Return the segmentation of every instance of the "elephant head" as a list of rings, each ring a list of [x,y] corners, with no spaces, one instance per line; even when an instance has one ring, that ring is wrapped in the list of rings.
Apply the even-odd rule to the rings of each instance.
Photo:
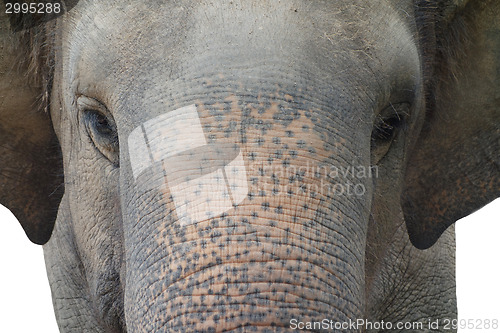
[[[401,321],[457,316],[454,289],[454,237],[447,227],[500,195],[499,151],[500,145],[500,3],[493,0],[278,1],[80,1],[62,16],[38,24],[25,14],[10,27],[8,17],[1,16],[0,44],[0,202],[12,210],[33,242],[43,245],[57,319],[62,332],[259,331],[285,331],[324,319],[346,332],[369,329],[342,325],[360,318]]]

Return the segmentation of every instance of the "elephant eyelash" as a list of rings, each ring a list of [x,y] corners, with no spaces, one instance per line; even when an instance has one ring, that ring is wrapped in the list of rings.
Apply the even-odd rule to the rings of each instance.
[[[379,141],[388,141],[392,140],[395,135],[397,129],[402,128],[404,121],[401,117],[397,115],[386,119],[381,118],[376,124],[374,129],[372,133],[372,140]]]
[[[399,131],[405,128],[407,119],[409,115],[409,110],[410,106],[409,103],[401,103],[394,105],[392,104],[377,115],[373,127],[371,137],[371,155],[372,165],[377,165],[388,152]]]
[[[409,103],[400,103],[395,105],[392,104],[377,115],[374,125],[372,133],[372,141],[380,141],[384,142],[389,141],[393,139],[397,131],[405,126],[407,117],[409,116]]]

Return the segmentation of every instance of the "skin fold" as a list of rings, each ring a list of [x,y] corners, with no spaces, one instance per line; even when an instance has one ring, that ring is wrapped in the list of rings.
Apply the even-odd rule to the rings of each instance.
[[[293,319],[303,322],[328,320],[338,324],[364,319],[374,322],[424,323],[418,331],[445,331],[444,322],[456,318],[454,222],[500,196],[500,3],[493,1],[429,1],[391,0],[377,1],[177,1],[155,2],[82,0],[66,4],[72,9],[52,21],[37,23],[35,18],[21,17],[13,34],[6,15],[0,16],[0,201],[14,212],[32,241],[42,244],[60,332],[288,332]],[[354,332],[382,332],[388,329],[351,326],[331,331]],[[431,329],[427,323],[438,320],[442,325]],[[391,331],[408,332],[413,329],[393,327]]]

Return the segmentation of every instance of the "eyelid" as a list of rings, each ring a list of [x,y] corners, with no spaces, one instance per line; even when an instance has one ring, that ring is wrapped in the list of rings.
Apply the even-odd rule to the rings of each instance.
[[[108,111],[104,104],[93,98],[88,97],[83,95],[80,95],[77,99],[76,103],[78,108],[81,110],[86,109],[94,109],[100,111],[102,111],[108,113]]]
[[[391,103],[390,101],[389,105],[384,108],[380,110],[375,114],[375,118],[377,119],[384,118],[395,115],[402,115],[404,119],[405,118],[410,116],[411,107],[411,103],[407,102],[401,102]]]
[[[114,124],[114,117],[104,104],[94,98],[89,97],[84,95],[77,96],[76,104],[78,112],[77,118],[82,122],[82,117],[85,112],[91,111],[95,111],[99,112],[105,116]]]

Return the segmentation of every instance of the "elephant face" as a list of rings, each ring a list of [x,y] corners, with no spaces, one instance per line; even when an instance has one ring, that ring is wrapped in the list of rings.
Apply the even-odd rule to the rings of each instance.
[[[344,323],[357,318],[408,319],[420,316],[418,309],[402,315],[393,309],[417,302],[402,290],[412,287],[427,296],[438,280],[437,294],[446,295],[429,317],[456,313],[453,297],[453,272],[421,268],[446,256],[453,267],[453,236],[447,236],[428,251],[414,249],[430,247],[451,223],[499,196],[498,152],[498,76],[490,70],[499,61],[499,5],[490,1],[488,10],[479,2],[461,3],[462,12],[444,2],[440,13],[435,4],[388,0],[377,3],[366,1],[318,1],[252,2],[234,1],[154,3],[82,1],[56,20],[33,28],[18,39],[32,39],[33,60],[46,80],[26,92],[29,97],[44,92],[54,135],[42,113],[35,120],[41,139],[35,140],[26,133],[34,127],[27,125],[7,137],[18,153],[5,156],[2,165],[21,165],[19,180],[3,185],[0,199],[16,212],[32,240],[43,244],[51,236],[54,206],[61,200],[52,237],[44,248],[60,330],[151,332],[174,330],[203,331],[289,329],[292,318]],[[3,189],[21,187],[36,204],[37,212]],[[54,174],[54,167],[62,168],[65,196],[55,195],[61,176]],[[2,113],[15,109],[27,109],[18,96]],[[451,40],[451,36],[474,32],[475,40]],[[442,81],[450,74],[467,76],[468,80]],[[23,172],[37,162],[42,166],[27,176]],[[16,156],[37,151],[36,157],[20,159]],[[388,291],[397,279],[402,286]],[[472,136],[479,127],[485,134]],[[474,86],[474,102],[468,101]],[[487,173],[476,169],[481,164]]]

